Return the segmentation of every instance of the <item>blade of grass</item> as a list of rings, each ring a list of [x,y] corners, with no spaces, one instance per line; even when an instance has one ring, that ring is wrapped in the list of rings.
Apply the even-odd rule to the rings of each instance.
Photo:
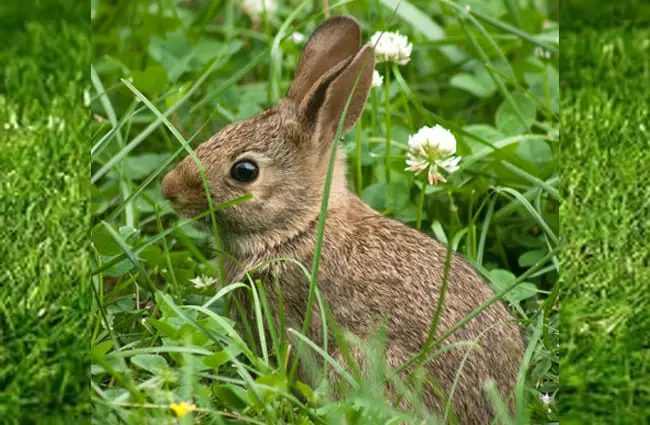
[[[168,159],[155,170],[131,193],[130,197],[126,198],[109,216],[108,221],[111,221],[117,217],[124,207],[124,204],[131,199],[140,195],[149,184],[165,170],[186,148],[182,145],[178,150],[171,155]],[[205,120],[204,122],[187,141],[188,144],[192,142],[203,130],[210,121],[211,117],[218,113],[215,109]]]
[[[504,64],[506,64],[510,72],[508,77],[518,90],[522,90],[517,79],[516,80],[516,75],[510,61],[496,42],[493,35],[490,34],[481,23],[472,16],[472,9],[469,10],[447,0],[441,0],[446,4],[455,9],[458,13],[457,17],[459,20],[466,19],[470,22],[489,43],[495,51]]]
[[[512,196],[517,199],[537,222],[551,240],[556,247],[559,242],[558,238],[541,216],[540,214],[524,196],[520,193],[511,188],[505,187],[498,187],[494,189],[498,194],[504,192]]]
[[[93,361],[97,361],[106,370],[119,382],[126,387],[133,396],[142,402],[145,400],[144,396],[138,389],[133,379],[129,374],[125,377],[121,375],[121,373],[115,369],[105,360],[105,356],[98,356],[91,348],[90,353]],[[119,341],[108,319],[108,315],[105,309],[104,304],[100,302],[101,298],[94,284],[91,287],[101,319],[104,323],[104,326],[110,337],[114,350],[121,350]],[[126,363],[123,359],[120,359],[121,365],[124,370],[128,370]]]
[[[262,280],[256,279],[253,283],[253,280],[249,278],[250,283],[256,285],[260,300],[262,314],[260,314],[260,320],[262,315],[266,321],[266,325],[271,339],[271,347],[277,352],[275,352],[278,362],[281,362],[282,356],[279,350],[281,347],[281,342],[279,341],[278,332],[274,321],[273,314],[264,286],[261,281]],[[279,314],[283,314],[282,310],[278,310]],[[278,328],[282,331],[283,327]],[[264,344],[261,345],[264,349]]]
[[[456,391],[458,384],[460,380],[461,374],[467,360],[473,349],[480,348],[477,343],[473,346],[470,346],[467,351],[463,357],[455,374],[453,383],[449,391],[449,396],[445,405],[444,415],[442,423],[446,424],[449,417],[450,412],[452,412],[452,403],[453,397]]]
[[[105,221],[102,220],[101,222],[115,241],[119,246],[121,250],[125,253],[127,257],[138,270],[140,274],[146,283],[148,288],[153,295],[157,292],[149,276],[143,266],[141,262],[138,260],[137,255],[131,249],[124,241],[120,235],[114,230],[112,226]]]
[[[519,6],[516,0],[505,0],[506,6],[514,22],[516,23],[517,27],[522,27],[522,22],[521,17],[519,11]]]
[[[210,351],[196,346],[159,346],[155,347],[139,348],[112,352],[106,355],[107,358],[126,358],[142,354],[151,354],[174,353],[180,353],[187,352],[191,354],[206,355],[214,354]]]
[[[431,349],[436,333],[441,313],[443,308],[446,295],[452,258],[453,258],[453,251],[450,244],[447,249],[443,273],[443,278],[441,284],[440,293],[429,332],[422,349],[416,356],[419,356],[420,361],[415,363],[415,367],[417,368],[421,366],[421,361],[425,359],[425,356],[421,353],[426,353]]]
[[[246,288],[246,285],[240,282],[236,282],[238,283],[233,283],[226,286],[222,288],[212,297],[202,305],[202,308],[207,309],[213,304],[226,295],[236,289],[241,288]]]
[[[495,383],[492,379],[486,382],[484,389],[487,395],[491,402],[497,418],[499,419],[499,423],[503,425],[516,425],[508,412],[508,408],[503,401],[500,396]]]
[[[104,87],[97,73],[91,64],[90,74],[92,83],[99,97],[101,103],[115,132],[115,136],[121,149],[124,149],[124,140],[121,132],[118,126],[117,117],[109,98],[104,91]],[[124,167],[123,165],[118,168],[119,185],[123,198],[129,198],[131,191],[128,180],[124,176]],[[135,227],[135,209],[132,202],[127,202],[125,205],[125,221],[127,226],[131,227]]]
[[[252,278],[251,278],[249,274],[248,279],[250,284],[248,288],[252,295],[253,299],[253,305],[258,335],[264,361],[267,365],[269,362],[268,349],[267,345],[266,336],[263,317],[262,307],[257,291],[256,285]]]
[[[515,35],[520,38],[527,41],[532,44],[542,48],[556,55],[559,54],[559,50],[547,44],[540,41],[536,38],[528,33],[501,21],[493,18],[473,8],[469,14],[473,15],[497,28]]]
[[[357,77],[347,100],[339,121],[331,149],[327,173],[324,186],[323,195],[319,216],[318,223],[312,268],[310,279],[310,287],[307,304],[302,333],[306,335],[310,323],[313,303],[317,288],[318,273],[323,242],[324,233],[330,193],[332,184],[334,167],[336,160],[338,144],[337,143],[341,136],[343,128],[343,124],[354,93],[360,80],[362,74],[368,64],[367,60],[363,65]],[[297,348],[297,353],[290,372],[290,381],[293,382],[302,347],[300,343]]]
[[[416,108],[419,113],[424,117],[428,116],[432,118],[434,122],[439,124],[451,130],[456,133],[472,139],[494,150],[496,150],[490,141],[465,130],[460,126],[451,121],[449,121],[423,107],[421,102],[406,82],[399,69],[399,67],[394,67],[393,71],[395,79],[406,96]]]
[[[175,274],[173,265],[171,260],[169,248],[165,236],[162,239],[163,251],[169,275],[171,276],[171,280],[174,293],[176,299],[180,301],[180,288]],[[155,209],[156,217],[156,221],[158,232],[161,233],[164,231],[161,220],[160,215],[160,209],[157,204]]]
[[[298,338],[311,348],[317,353],[335,369],[340,375],[343,378],[352,386],[356,388],[359,387],[357,383],[351,375],[334,359],[326,352],[320,347],[301,333],[289,327],[288,332],[292,334]]]
[[[91,177],[91,184],[94,184],[127,155],[148,137],[163,121],[159,116],[157,119],[148,126],[114,156]],[[168,117],[189,100],[196,90],[200,87],[210,74],[227,62],[228,57],[222,57],[228,50],[227,46],[220,51],[218,55],[207,69],[182,97],[173,105],[165,111],[164,117]]]
[[[189,114],[191,115],[217,97],[247,74],[256,66],[264,61],[270,53],[270,49],[267,49],[259,54],[215,89],[208,93],[206,95],[203,99],[193,104],[193,105],[190,109]]]
[[[509,216],[521,206],[518,200],[514,199],[505,206],[495,213],[494,220],[495,223],[499,223]],[[538,194],[540,190],[536,188],[532,188],[525,192],[522,196],[526,199],[530,201]],[[554,176],[545,181],[545,183],[551,186],[557,185],[559,181],[559,176]]]
[[[304,0],[296,6],[281,25],[272,41],[270,48],[270,52],[271,62],[269,67],[270,71],[269,82],[270,80],[269,91],[269,103],[271,104],[276,102],[280,97],[280,92],[279,83],[281,79],[282,61],[282,51],[280,48],[280,43],[286,35],[290,25],[302,11],[312,0]]]
[[[236,344],[240,351],[246,355],[252,363],[259,369],[266,372],[268,371],[268,365],[259,362],[256,356],[252,353],[234,329],[228,324],[226,320],[211,311],[195,305],[186,306],[185,308],[196,310],[208,316],[216,322],[227,331],[230,340],[225,340],[222,336],[216,335],[210,330],[200,325],[193,319],[185,315],[179,307],[175,305],[171,299],[165,294],[159,293],[158,295],[161,301],[168,305],[176,314],[196,329],[212,340]],[[251,390],[256,400],[260,405],[264,405],[263,400],[258,390],[258,386],[244,366],[235,356],[230,356],[230,360],[238,371]],[[178,352],[183,353],[192,347],[163,347],[166,348],[181,348],[186,350]],[[266,413],[271,413],[268,409]]]
[[[213,202],[204,167],[192,148],[180,133],[162,113],[138,90],[127,80],[122,80],[124,84],[133,92],[135,96],[143,102],[165,125],[190,156],[199,170],[209,210],[214,210]],[[214,212],[210,213],[212,225],[212,230],[218,256],[218,264],[219,276],[221,284],[225,286],[225,265],[222,253],[222,244]]]
[[[494,73],[489,65],[491,64],[490,60],[486,52],[480,45],[470,30],[466,26],[463,19],[459,17],[458,22],[465,33],[476,51],[494,83],[496,84],[504,98],[511,106],[515,112],[515,113],[523,125],[527,128],[528,126],[522,111],[514,100],[511,94],[498,74]]]
[[[446,35],[443,28],[418,8],[406,0],[381,0],[381,4],[394,11],[403,19],[409,23],[426,37],[429,41],[433,42],[445,39]],[[441,46],[440,51],[453,63],[458,63],[465,59],[466,54],[454,46]]]
[[[95,143],[91,149],[91,160],[96,161],[99,155],[110,140],[117,130],[121,130],[124,125],[130,125],[138,115],[147,109],[145,106],[137,108],[138,104],[137,100],[134,100],[130,106],[126,110],[122,117],[118,122],[117,127],[111,126],[111,129],[105,134],[102,137],[97,143]],[[170,89],[153,100],[153,102],[158,102],[165,99],[171,95],[177,93],[177,89]],[[101,128],[97,130],[97,134],[101,133]],[[93,135],[92,140],[96,140],[96,135]],[[120,83],[114,87],[118,87],[123,84]],[[108,89],[103,93],[109,93]]]
[[[548,253],[534,266],[530,268],[516,279],[514,282],[491,297],[452,327],[443,333],[431,346],[434,347],[441,343],[460,328],[466,325],[469,321],[473,320],[476,316],[495,302],[503,299],[503,297],[511,291],[532,274],[554,255],[557,249]],[[393,375],[397,375],[417,361],[420,361],[420,357],[424,354],[421,351],[395,370]],[[473,262],[468,260],[475,268],[477,264],[472,264]]]
[[[134,254],[138,254],[148,246],[157,242],[162,238],[176,231],[183,226],[188,225],[198,220],[222,209],[244,202],[249,199],[251,199],[251,195],[246,195],[218,205],[211,210],[203,212],[192,218],[181,221],[174,226],[166,230],[162,233],[156,235],[144,242],[133,250]],[[128,257],[124,254],[120,254],[110,261],[104,264],[99,268],[92,270],[91,275],[93,276],[106,270]],[[93,231],[98,230],[102,224],[100,223],[91,230]]]
[[[524,356],[519,369],[517,381],[515,388],[516,412],[516,417],[517,423],[529,423],[528,412],[526,404],[526,388],[525,384],[527,374],[531,364],[543,327],[543,317],[540,317],[529,340]]]
[[[544,181],[523,170],[507,161],[503,160],[499,163],[507,169],[516,174],[522,178],[530,182],[537,187],[546,192],[555,200],[560,201],[560,195],[559,190],[548,184]]]
[[[484,219],[479,240],[476,261],[479,264],[483,265],[483,258],[485,250],[485,246],[490,225],[494,212],[497,197],[493,196],[489,205],[488,210]]]
[[[503,148],[516,143],[527,140],[550,140],[549,136],[534,134],[527,134],[523,135],[515,136],[505,138],[489,144],[489,146],[492,150],[485,149],[463,158],[459,165],[459,171],[467,169],[470,165]]]

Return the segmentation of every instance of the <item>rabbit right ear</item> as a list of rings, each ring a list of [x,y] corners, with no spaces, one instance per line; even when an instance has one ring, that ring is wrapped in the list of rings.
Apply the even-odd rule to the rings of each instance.
[[[300,105],[305,96],[315,83],[327,72],[343,61],[352,57],[358,52],[361,46],[361,30],[356,20],[350,17],[342,16],[337,16],[328,19],[316,29],[309,39],[300,57],[293,82],[286,96]]]

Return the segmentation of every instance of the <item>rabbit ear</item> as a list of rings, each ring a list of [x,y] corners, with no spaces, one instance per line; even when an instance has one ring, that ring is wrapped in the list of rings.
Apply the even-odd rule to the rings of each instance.
[[[351,57],[358,51],[361,44],[361,33],[359,25],[354,18],[343,16],[337,16],[328,19],[316,29],[309,39],[301,55],[293,81],[286,97],[293,99],[298,105],[302,102],[304,97],[318,79],[342,61]]]
[[[315,130],[316,140],[325,144],[323,147],[329,148],[335,136],[341,118],[351,93],[350,103],[343,122],[342,134],[350,130],[361,115],[372,83],[372,78],[375,62],[372,52],[372,46],[368,44],[361,48],[357,54],[352,58],[339,63],[317,81],[303,100],[300,106],[300,112],[306,122],[315,123]]]

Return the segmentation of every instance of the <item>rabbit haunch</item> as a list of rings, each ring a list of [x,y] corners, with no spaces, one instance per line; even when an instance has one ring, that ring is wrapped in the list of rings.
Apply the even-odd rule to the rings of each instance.
[[[251,192],[253,199],[219,211],[216,215],[225,249],[235,260],[226,262],[230,280],[241,279],[245,272],[271,259],[292,258],[309,267],[313,261],[318,221],[330,154],[338,125],[351,93],[351,99],[343,123],[343,132],[349,131],[362,113],[371,84],[374,65],[371,46],[361,44],[360,26],[350,17],[333,17],[324,22],[309,39],[299,61],[294,79],[285,98],[269,110],[243,122],[228,125],[195,151],[204,168],[213,201],[217,205]],[[363,339],[372,334],[383,324],[387,325],[386,363],[392,368],[397,368],[422,349],[430,328],[441,291],[447,249],[433,238],[374,211],[348,190],[346,185],[344,155],[339,148],[334,172],[320,262],[318,286],[338,325]],[[506,398],[514,387],[523,347],[519,329],[505,306],[497,301],[445,340],[443,345],[472,340],[481,348],[460,345],[427,362],[426,369],[445,392],[449,391],[467,350],[471,349],[459,379],[452,405],[461,424],[487,423],[493,412],[482,388],[487,379],[494,379],[502,395]],[[438,337],[494,295],[488,286],[461,257],[454,255],[449,275],[447,292],[437,331]],[[275,262],[257,271],[276,316],[279,304],[274,277],[280,278],[286,327],[301,328],[307,306],[309,283],[300,268],[292,262]],[[208,205],[198,169],[189,156],[165,177],[162,190],[179,214],[190,216],[203,212]],[[259,170],[254,180],[245,183],[232,179],[231,167],[241,160],[252,162]],[[424,390],[423,399],[431,412],[440,413],[447,401],[431,385]],[[307,336],[319,344],[323,342],[320,314],[315,304]],[[341,363],[345,363],[333,340],[328,345],[332,357]],[[312,374],[304,367],[299,377],[315,385]],[[355,349],[354,354],[360,364],[364,363],[362,353]]]

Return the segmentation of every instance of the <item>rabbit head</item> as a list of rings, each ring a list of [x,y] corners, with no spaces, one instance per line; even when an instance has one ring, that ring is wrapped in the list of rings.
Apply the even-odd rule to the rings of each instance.
[[[354,19],[347,17],[334,17],[325,21],[310,37],[300,57],[295,76],[286,96],[271,108],[247,120],[228,125],[198,147],[194,152],[204,168],[211,197],[215,205],[235,199],[248,193],[253,194],[251,199],[215,213],[218,224],[223,228],[226,239],[260,239],[261,234],[266,237],[265,245],[277,243],[302,229],[318,217],[329,159],[341,117],[350,97],[350,102],[343,123],[343,134],[351,129],[361,114],[371,86],[374,59],[370,45],[361,45],[360,27]],[[180,215],[193,216],[208,209],[208,203],[199,170],[193,158],[188,156],[165,176],[162,186],[163,195]],[[346,196],[345,175],[343,155],[339,152],[331,194],[334,203],[339,196]]]

